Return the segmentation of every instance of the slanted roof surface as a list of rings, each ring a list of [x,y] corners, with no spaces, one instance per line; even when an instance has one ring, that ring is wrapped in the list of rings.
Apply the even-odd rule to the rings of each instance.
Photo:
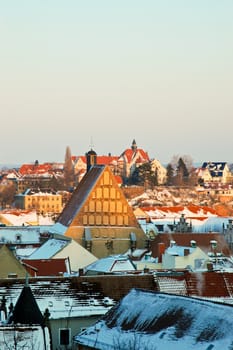
[[[22,260],[25,265],[25,268],[29,271],[35,271],[35,275],[38,276],[58,276],[65,273],[70,273],[69,266],[67,259],[63,258],[59,258],[61,259],[37,259],[33,260],[25,259]]]
[[[158,290],[162,292],[169,293],[185,295],[195,297],[201,297],[220,301],[225,302],[229,304],[233,304],[233,298],[232,300],[233,290],[233,272],[220,272],[212,271],[195,273],[187,271],[176,271],[178,272],[170,271],[157,271],[155,274],[155,279],[157,286]]]
[[[104,258],[100,259],[93,263],[85,267],[85,269],[86,273],[91,272],[102,273],[119,272],[136,270],[136,268],[133,264],[131,260],[125,257],[121,256],[109,256]]]
[[[69,240],[59,239],[50,238],[52,239],[49,239],[42,245],[30,255],[30,260],[35,259],[50,259],[62,249],[70,243],[71,242]]]
[[[90,193],[91,189],[95,186],[97,180],[101,175],[104,170],[105,166],[103,165],[95,165],[86,173],[82,180],[77,187],[73,193],[70,199],[63,210],[57,221],[58,222],[63,225],[67,227],[71,224],[72,221],[75,216],[79,211]]]
[[[233,336],[231,330],[232,326],[233,308],[232,306],[181,296],[165,294],[142,290],[132,289],[122,300],[99,321],[75,337],[76,343],[97,349],[108,350],[119,348],[120,349],[128,349],[132,348],[152,350],[159,349],[188,350],[204,350],[208,349],[225,350],[232,350]]]

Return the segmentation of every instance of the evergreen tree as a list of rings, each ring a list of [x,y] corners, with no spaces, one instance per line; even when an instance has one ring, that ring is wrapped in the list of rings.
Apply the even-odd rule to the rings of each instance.
[[[157,185],[158,181],[157,180],[157,171],[153,172],[151,168],[151,164],[149,163],[144,163],[135,169],[131,176],[129,180],[129,184],[142,185],[146,187],[144,188],[152,188]]]
[[[174,184],[174,169],[172,165],[171,164],[170,162],[167,166],[166,171],[167,169],[167,181],[166,181],[168,186],[170,186]]]

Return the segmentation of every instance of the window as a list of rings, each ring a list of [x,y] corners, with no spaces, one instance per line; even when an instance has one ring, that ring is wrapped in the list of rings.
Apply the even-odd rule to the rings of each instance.
[[[95,210],[95,202],[92,200],[90,200],[89,205],[89,210],[90,212],[94,212]]]
[[[71,329],[69,328],[62,328],[64,329],[59,329],[59,345],[68,345],[70,344],[71,336]]]
[[[21,234],[16,234],[16,242],[21,242]]]

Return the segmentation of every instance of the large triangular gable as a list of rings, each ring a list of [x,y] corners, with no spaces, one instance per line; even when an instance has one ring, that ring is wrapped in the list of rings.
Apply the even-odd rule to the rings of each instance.
[[[58,222],[68,227],[71,226],[103,226],[138,227],[137,221],[132,209],[129,205],[113,174],[108,166],[98,165],[94,165],[84,177],[79,185],[76,189],[60,216]]]

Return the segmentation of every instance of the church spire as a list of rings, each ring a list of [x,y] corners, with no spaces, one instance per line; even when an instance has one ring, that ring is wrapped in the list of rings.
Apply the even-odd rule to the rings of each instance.
[[[135,140],[134,138],[131,146],[131,149],[135,152],[137,149],[137,145]]]

